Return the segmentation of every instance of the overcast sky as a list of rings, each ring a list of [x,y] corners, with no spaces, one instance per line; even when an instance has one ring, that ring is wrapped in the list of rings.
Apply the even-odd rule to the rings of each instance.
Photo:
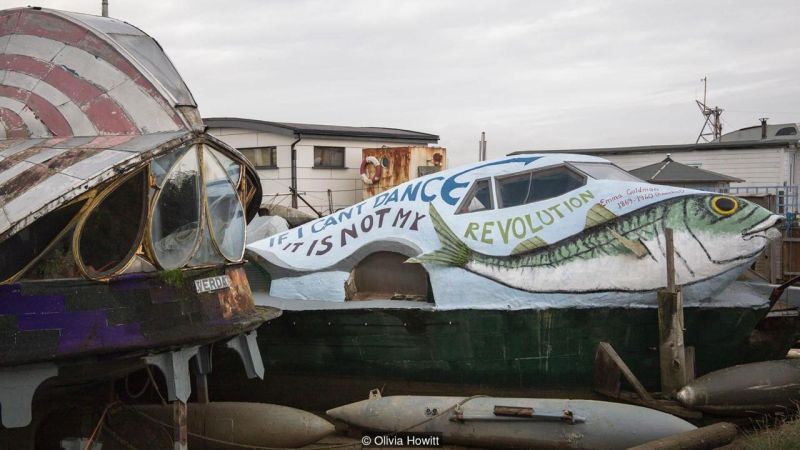
[[[486,130],[490,157],[521,149],[597,147],[694,142],[703,122],[694,100],[702,97],[702,76],[709,77],[709,104],[723,107],[724,132],[756,124],[759,117],[769,117],[771,123],[800,121],[800,1],[529,1],[415,0],[411,1],[203,0],[110,0],[110,15],[138,26],[160,42],[192,90],[203,116],[236,116],[276,121],[402,128],[439,134],[453,165],[476,161],[479,132]],[[101,0],[41,0],[39,6],[99,14]],[[27,2],[0,0],[3,7],[26,6]]]

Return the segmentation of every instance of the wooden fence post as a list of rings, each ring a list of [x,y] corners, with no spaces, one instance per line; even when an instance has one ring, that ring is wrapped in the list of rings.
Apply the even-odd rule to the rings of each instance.
[[[680,287],[676,285],[675,273],[673,231],[670,227],[665,229],[667,261],[667,289],[658,292],[659,349],[660,357],[660,374],[662,395],[668,396],[686,385],[686,360],[684,342],[684,332],[683,301]]]

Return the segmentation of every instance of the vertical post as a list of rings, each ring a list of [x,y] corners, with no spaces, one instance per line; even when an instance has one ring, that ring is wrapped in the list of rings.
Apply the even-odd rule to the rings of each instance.
[[[296,140],[292,143],[290,147],[291,153],[291,189],[290,187],[292,198],[292,208],[297,209],[298,207],[298,196],[297,192],[298,188],[297,183],[297,155],[296,144],[302,139],[299,133],[296,136]]]
[[[109,16],[108,9],[108,0],[102,0],[101,7],[101,13],[102,17],[107,17]]]
[[[667,256],[667,289],[658,292],[659,345],[661,386],[663,396],[669,395],[686,385],[686,359],[683,330],[684,326],[682,293],[675,280],[674,251],[673,232],[672,228],[666,228],[665,233]]]
[[[486,146],[485,133],[483,130],[481,133],[481,139],[479,142],[479,152],[478,161],[484,161],[486,158]]]
[[[673,229],[669,228],[665,228],[666,252],[666,259],[667,281],[667,291],[670,293],[676,293],[675,276],[674,253],[674,238]]]
[[[330,189],[327,190],[328,200],[329,212],[331,215],[334,211],[333,209],[332,190]]]
[[[175,400],[173,403],[173,413],[174,429],[173,434],[174,446],[174,450],[188,450],[188,437],[187,414],[187,404],[179,400]]]

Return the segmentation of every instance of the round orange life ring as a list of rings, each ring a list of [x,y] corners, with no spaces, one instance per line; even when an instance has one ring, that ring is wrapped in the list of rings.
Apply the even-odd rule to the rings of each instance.
[[[371,185],[379,182],[382,175],[382,171],[383,167],[376,157],[372,156],[367,156],[362,162],[360,166],[360,173],[362,180],[364,184]],[[367,165],[372,164],[375,168],[375,174],[370,178],[367,174]]]

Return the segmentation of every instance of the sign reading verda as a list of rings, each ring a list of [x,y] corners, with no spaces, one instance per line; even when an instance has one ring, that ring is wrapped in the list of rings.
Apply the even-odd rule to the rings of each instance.
[[[644,183],[603,159],[580,155],[536,155],[505,158],[434,174],[411,181],[348,208],[248,246],[271,275],[271,295],[284,298],[344,301],[343,287],[353,267],[373,252],[395,252],[408,258],[406,262],[425,265],[438,308],[480,307],[484,306],[522,308],[551,302],[560,306],[581,305],[603,302],[655,304],[655,291],[665,285],[664,228],[674,228],[678,282],[687,286],[686,302],[728,284],[765,247],[766,233],[780,218],[742,199],[688,189]],[[387,276],[403,267],[388,268]],[[607,295],[611,291],[631,295]]]

